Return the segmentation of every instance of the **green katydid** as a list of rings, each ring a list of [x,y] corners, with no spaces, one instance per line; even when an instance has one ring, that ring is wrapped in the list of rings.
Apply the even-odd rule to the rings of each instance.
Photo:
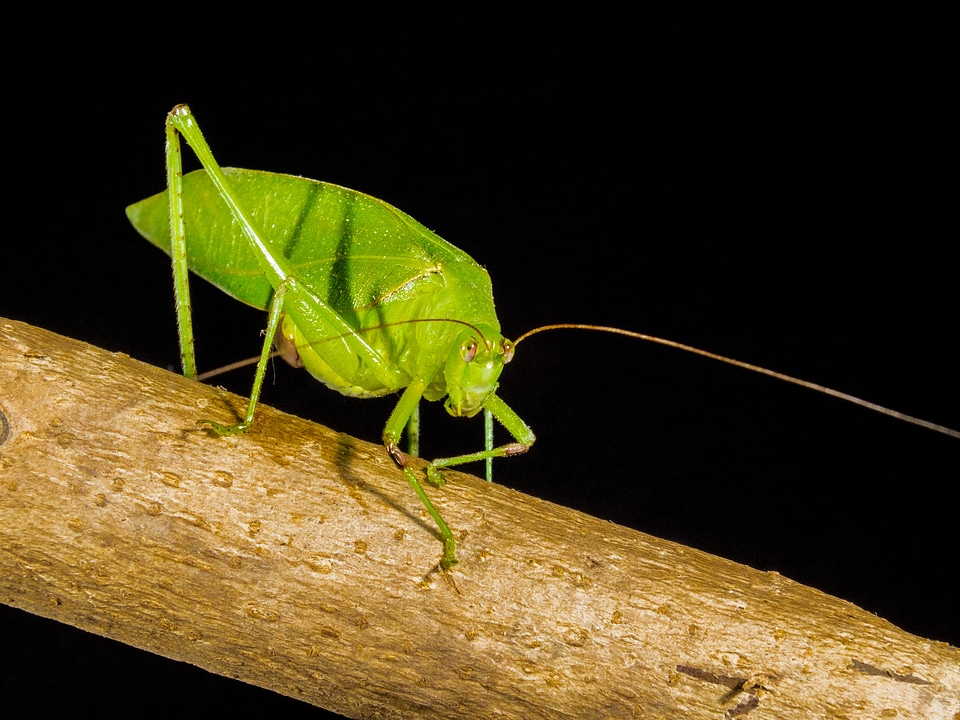
[[[196,377],[187,276],[188,267],[242,302],[269,311],[268,327],[246,416],[237,426],[208,423],[218,434],[244,432],[251,424],[272,346],[276,343],[284,357],[346,396],[369,397],[403,391],[382,433],[385,446],[440,529],[444,546],[442,568],[456,564],[455,538],[404,459],[398,443],[421,398],[446,401],[446,408],[454,416],[472,416],[483,409],[499,420],[513,436],[516,442],[475,453],[437,460],[430,465],[428,480],[442,485],[439,468],[525,452],[534,442],[534,434],[495,393],[502,366],[512,358],[513,345],[502,337],[494,310],[490,277],[475,261],[400,211],[375,198],[331,184],[277,174],[219,168],[188,107],[180,105],[166,116],[168,191],[127,208],[129,220],[149,240],[172,255],[183,368],[187,377]],[[178,136],[182,135],[201,161],[204,170],[182,176]],[[190,228],[190,246],[186,245],[185,226]],[[271,229],[269,240],[259,228]]]
[[[203,421],[219,434],[241,433],[250,427],[272,350],[347,396],[369,397],[402,392],[383,430],[384,445],[438,526],[443,542],[442,569],[457,564],[455,537],[431,502],[398,446],[405,428],[415,428],[419,400],[442,400],[450,415],[470,417],[484,410],[486,443],[482,451],[432,461],[426,476],[435,486],[444,483],[439,469],[485,459],[489,480],[491,459],[526,452],[536,440],[532,430],[496,393],[499,375],[521,340],[546,329],[572,328],[614,332],[679,348],[818,390],[959,438],[959,433],[814,384],[674,342],[619,329],[584,325],[554,325],[529,331],[512,344],[502,336],[494,308],[490,278],[481,265],[401,211],[376,198],[332,184],[286,175],[219,167],[188,106],[176,106],[166,119],[168,190],[126,208],[129,219],[142,235],[172,256],[182,364],[186,376],[197,377],[187,276],[188,268],[242,302],[268,311],[268,325],[245,417],[237,426]],[[182,175],[179,136],[194,150],[204,169]],[[492,418],[498,419],[515,441],[494,448]]]

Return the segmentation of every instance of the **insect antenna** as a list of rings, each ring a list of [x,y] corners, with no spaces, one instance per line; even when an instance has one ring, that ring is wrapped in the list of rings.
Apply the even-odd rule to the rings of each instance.
[[[260,355],[255,356],[224,365],[202,373],[197,374],[196,380],[202,382],[217,376],[228,372],[255,364],[260,360]],[[271,359],[281,356],[280,351],[272,351],[268,357]]]
[[[955,438],[960,440],[960,433],[956,430],[909,415],[818,384],[761,367],[670,340],[614,327],[572,323],[562,323],[542,326],[526,332],[514,341],[515,346],[524,340],[534,335],[545,331],[566,329],[594,331],[621,335],[670,347],[712,359],[787,382],[843,400],[891,417]]]
[[[448,318],[416,318],[363,328],[356,332],[362,333],[374,331],[390,327],[416,323],[426,323],[447,322],[461,325],[473,329],[483,341],[488,349],[491,343],[479,328],[472,324],[463,320]],[[196,375],[196,380],[202,382],[228,372],[256,364],[260,359],[259,355],[230,363]],[[311,346],[315,347],[325,343],[341,339],[348,336],[345,332],[313,342]],[[273,359],[282,355],[282,351],[274,350],[267,358]]]
[[[475,331],[482,340],[485,346],[489,349],[490,342],[479,328],[471,323],[459,319],[449,318],[415,318],[363,328],[357,332],[362,333],[392,327],[418,323],[436,323],[447,322],[462,325]],[[338,338],[329,338],[333,340]],[[344,337],[342,335],[337,337]]]

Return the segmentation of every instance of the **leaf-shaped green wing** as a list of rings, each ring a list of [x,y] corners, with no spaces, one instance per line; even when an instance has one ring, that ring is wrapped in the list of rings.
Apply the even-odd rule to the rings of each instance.
[[[376,198],[332,184],[282,174],[227,168],[223,170],[232,189],[276,254],[288,259],[298,277],[320,298],[343,315],[438,289],[444,284],[439,268],[448,261],[451,251],[467,257],[407,215]],[[184,214],[189,268],[235,298],[256,307],[266,310],[273,290],[245,236],[204,171],[199,170],[184,176]],[[127,208],[127,215],[139,233],[169,254],[169,225],[166,193],[160,193]]]

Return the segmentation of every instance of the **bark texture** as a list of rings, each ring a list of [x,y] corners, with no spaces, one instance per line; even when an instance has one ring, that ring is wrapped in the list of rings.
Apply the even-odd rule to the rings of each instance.
[[[960,650],[910,635],[856,606],[783,578],[617,526],[456,472],[431,496],[458,536],[460,564],[449,574],[436,570],[441,548],[434,525],[383,449],[262,406],[254,428],[244,437],[213,438],[196,423],[201,417],[227,421],[244,409],[246,400],[130,359],[14,321],[0,318],[0,602],[355,717],[446,718],[960,718]]]

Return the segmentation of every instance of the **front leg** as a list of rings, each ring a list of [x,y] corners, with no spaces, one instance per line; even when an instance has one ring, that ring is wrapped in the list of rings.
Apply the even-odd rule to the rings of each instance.
[[[399,442],[404,428],[417,408],[425,387],[423,381],[415,380],[408,385],[390,416],[383,433],[383,442],[388,453],[397,465],[404,473],[405,477],[438,527],[444,547],[443,555],[440,564],[441,569],[446,570],[458,563],[456,556],[456,542],[453,534],[426,494],[412,469],[408,467],[406,456],[400,449]]]
[[[441,485],[444,481],[440,472],[441,468],[450,467],[471,462],[495,458],[512,456],[524,453],[532,446],[536,438],[529,426],[503,401],[494,392],[484,401],[484,410],[489,412],[494,417],[510,432],[516,442],[510,443],[494,448],[488,448],[479,452],[447,458],[436,459],[429,466],[427,472],[429,481],[436,485]]]

